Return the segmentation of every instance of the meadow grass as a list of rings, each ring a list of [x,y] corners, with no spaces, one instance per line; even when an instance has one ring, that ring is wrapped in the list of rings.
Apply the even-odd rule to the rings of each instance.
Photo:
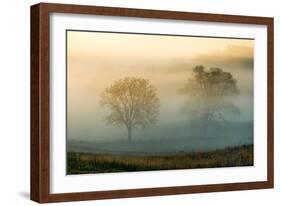
[[[121,155],[99,154],[69,152],[67,155],[67,174],[76,174],[99,173],[119,172],[140,171],[166,170],[177,169],[184,169],[207,168],[224,167],[245,166],[249,166],[253,165],[253,145],[243,145],[241,146],[231,147],[223,149],[205,152],[190,152],[188,153],[180,152],[169,155],[145,155],[141,156],[133,155]]]

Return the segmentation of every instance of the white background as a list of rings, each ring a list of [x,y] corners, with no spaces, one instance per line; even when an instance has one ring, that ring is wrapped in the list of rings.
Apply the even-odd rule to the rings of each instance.
[[[39,1],[12,0],[8,1],[1,1],[1,13],[0,64],[0,91],[1,95],[0,108],[1,141],[0,148],[0,205],[37,205],[29,200],[29,136],[30,132],[29,125],[29,106],[30,102],[29,89],[30,78],[29,65],[29,6]],[[173,0],[165,1],[147,0],[137,1],[133,0],[97,1],[86,0],[80,1],[64,1],[59,0],[50,2],[55,2],[112,6],[143,8],[200,12],[219,13],[246,15],[269,16],[275,17],[275,124],[276,128],[275,133],[275,189],[216,193],[184,195],[159,197],[134,198],[128,199],[79,202],[52,204],[53,205],[87,205],[108,206],[112,205],[116,206],[120,205],[124,206],[129,205],[170,205],[225,205],[276,205],[280,204],[281,196],[281,181],[280,177],[281,171],[281,153],[280,142],[281,128],[277,127],[281,117],[280,109],[281,99],[281,94],[278,90],[281,85],[281,76],[280,69],[281,65],[280,58],[276,58],[281,55],[281,18],[279,1],[275,0],[260,1],[232,0],[195,0],[191,1]]]

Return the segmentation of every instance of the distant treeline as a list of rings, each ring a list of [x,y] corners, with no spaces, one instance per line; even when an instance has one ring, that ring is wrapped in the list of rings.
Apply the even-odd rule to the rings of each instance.
[[[77,174],[98,173],[119,172],[142,171],[164,170],[179,169],[209,168],[222,167],[249,166],[253,166],[253,144],[249,145],[244,145],[206,152],[194,152],[188,153],[180,152],[174,155],[160,156],[145,156],[123,155],[98,154],[82,153],[68,152],[67,157],[67,174]]]

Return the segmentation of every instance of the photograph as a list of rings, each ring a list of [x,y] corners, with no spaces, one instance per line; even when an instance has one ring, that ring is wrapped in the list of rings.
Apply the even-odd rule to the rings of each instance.
[[[138,33],[131,33],[76,30],[66,30],[66,37],[66,169],[66,175],[147,171],[254,166],[254,134],[253,130],[254,118],[254,38],[240,38]]]
[[[245,16],[236,12],[230,13],[222,11],[215,13],[203,9],[201,14],[191,8],[186,11],[181,9],[165,10],[147,7],[125,7],[54,3],[38,3],[30,7],[30,142],[30,199],[39,203],[81,201],[175,195],[274,188],[274,16],[262,16],[249,13]]]

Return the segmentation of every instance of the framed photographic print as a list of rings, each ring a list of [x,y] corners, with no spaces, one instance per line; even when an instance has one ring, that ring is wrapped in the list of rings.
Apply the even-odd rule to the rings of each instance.
[[[273,188],[273,18],[152,10],[41,3],[31,7],[31,199],[40,203],[163,195]]]

